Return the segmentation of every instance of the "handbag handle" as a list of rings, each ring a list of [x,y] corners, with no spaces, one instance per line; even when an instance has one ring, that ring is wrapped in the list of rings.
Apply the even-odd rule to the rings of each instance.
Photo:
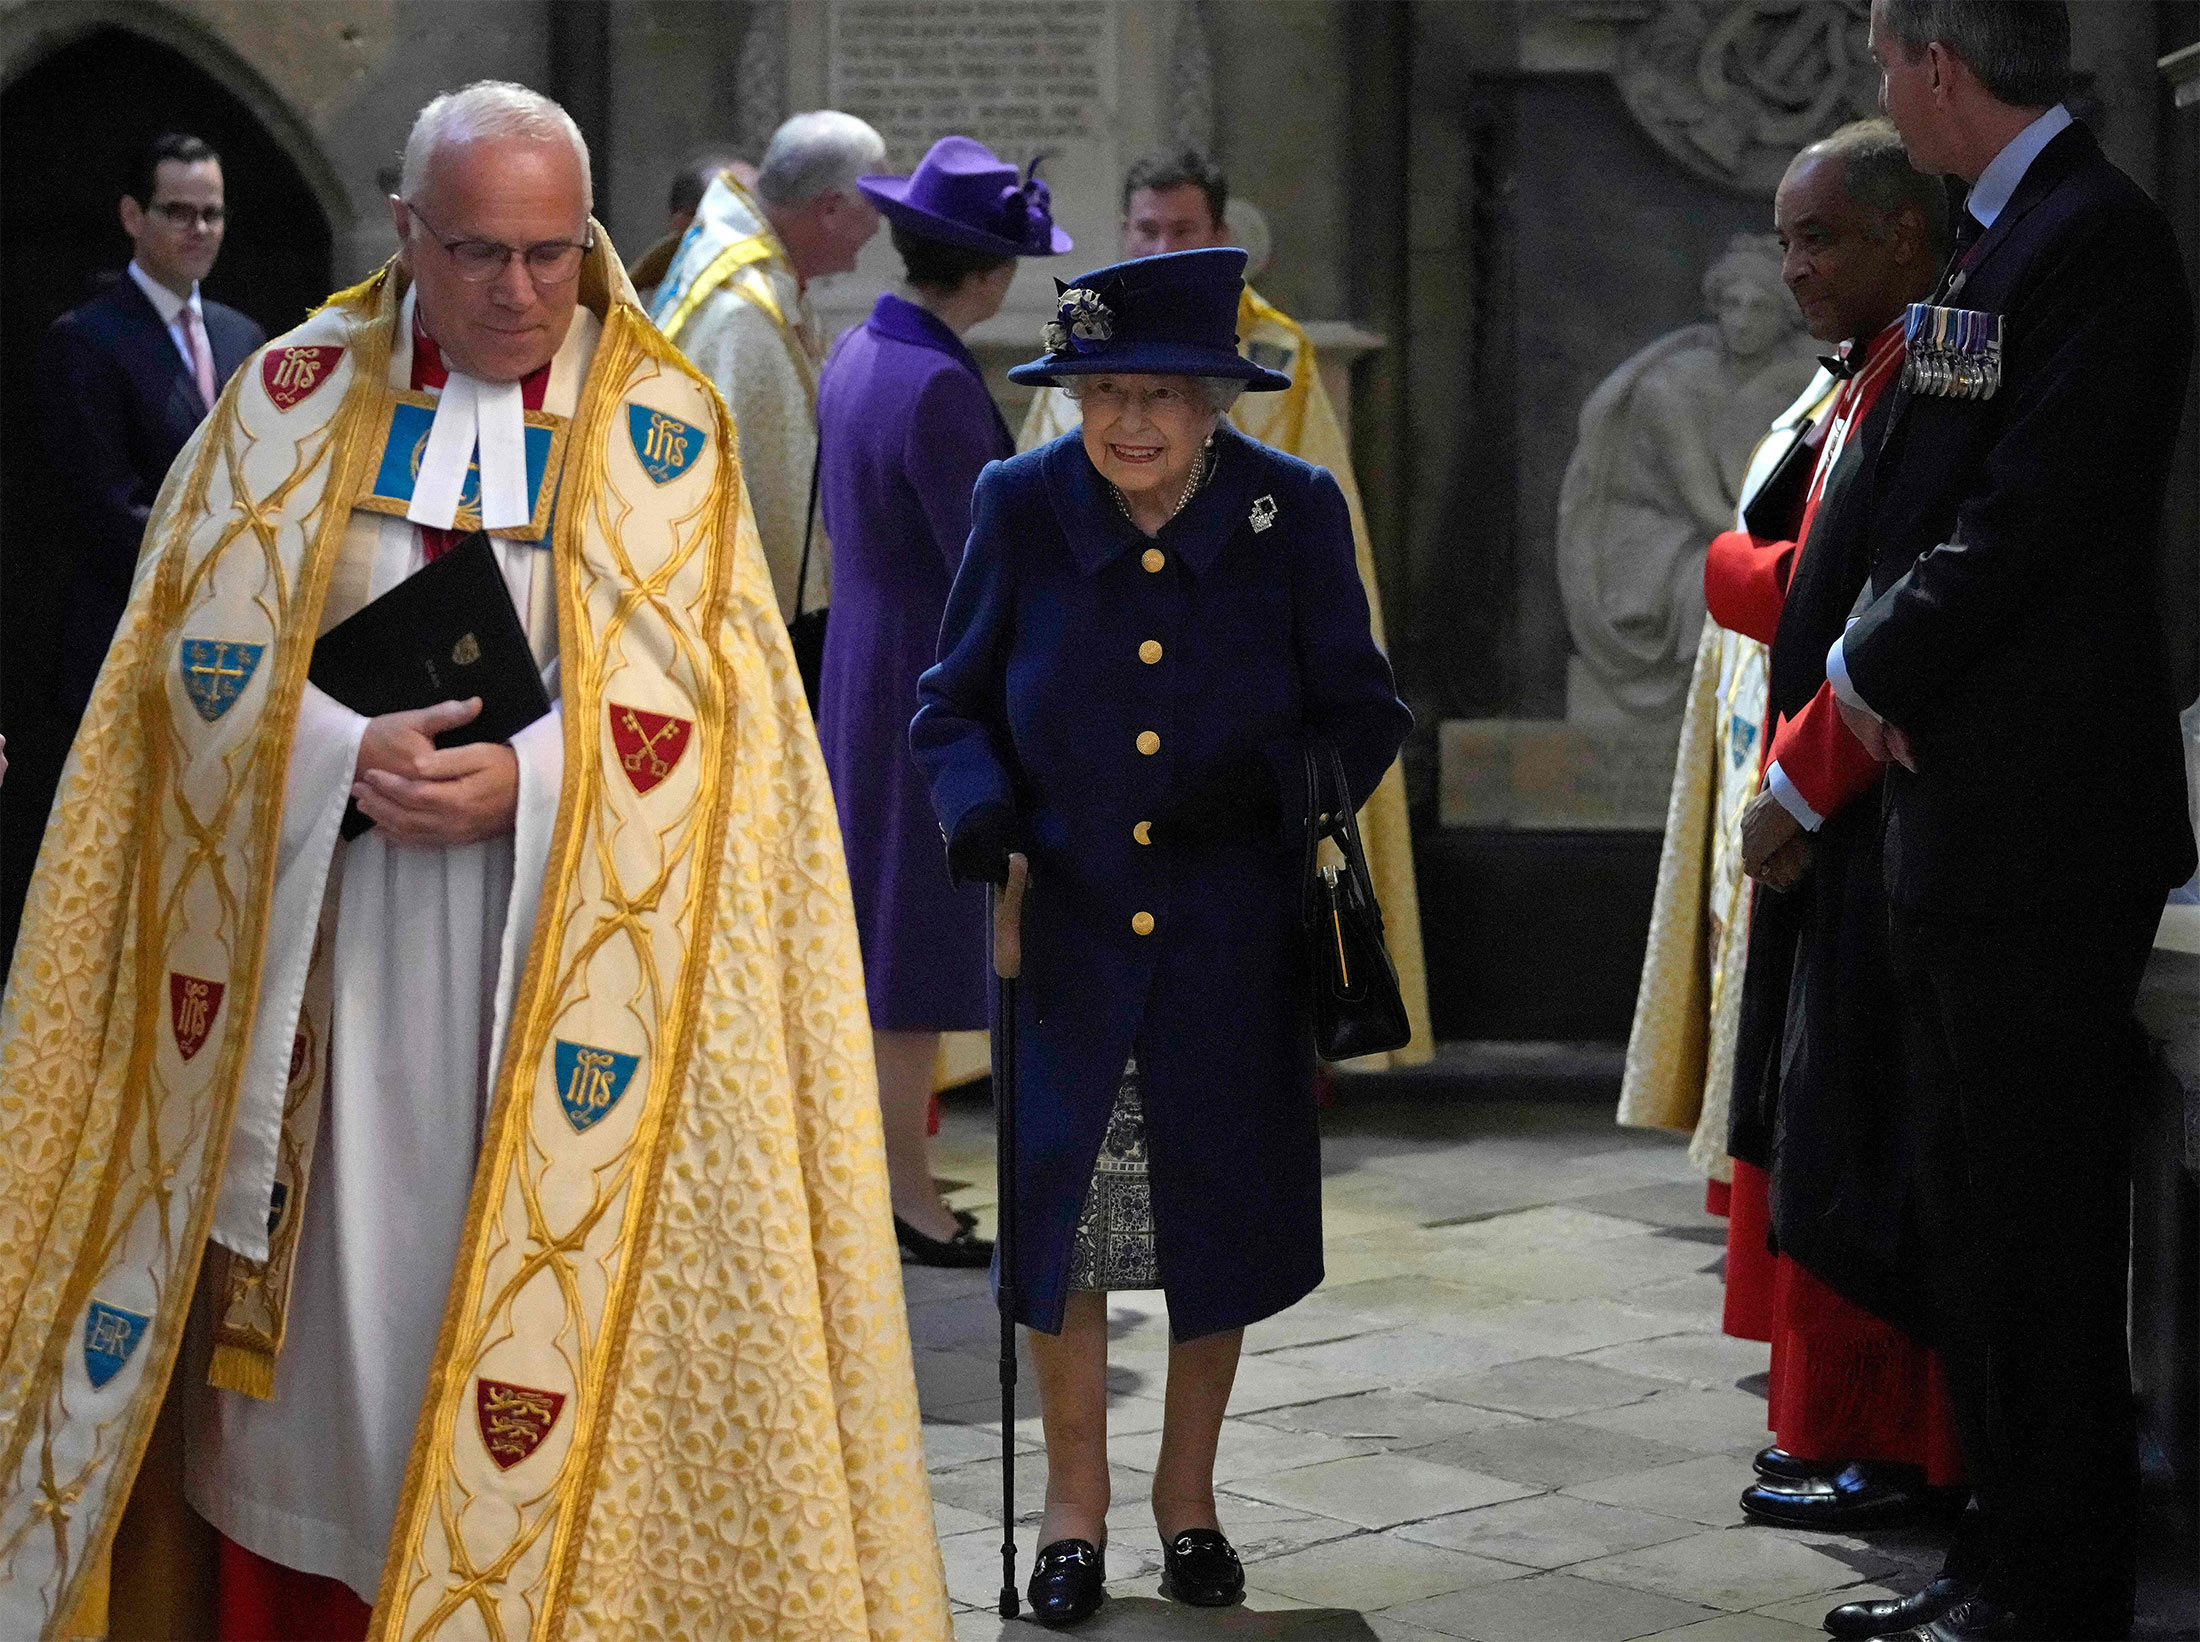
[[[1305,882],[1311,884],[1316,874],[1319,846],[1324,838],[1334,838],[1363,904],[1371,910],[1378,930],[1382,927],[1382,916],[1365,859],[1348,781],[1340,752],[1327,738],[1311,738],[1303,750],[1308,796]]]

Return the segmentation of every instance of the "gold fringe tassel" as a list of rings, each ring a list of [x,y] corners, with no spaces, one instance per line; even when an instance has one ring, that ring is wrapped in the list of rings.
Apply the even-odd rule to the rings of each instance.
[[[225,1342],[215,1346],[208,1372],[208,1383],[214,1388],[228,1390],[264,1401],[272,1400],[274,1393],[275,1358],[273,1353],[257,1347]]]

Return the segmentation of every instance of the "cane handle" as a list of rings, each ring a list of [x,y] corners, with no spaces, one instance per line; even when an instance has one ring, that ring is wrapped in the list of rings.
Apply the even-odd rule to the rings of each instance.
[[[1005,980],[1017,979],[1021,968],[1021,907],[1028,880],[1028,860],[1022,853],[1013,853],[1008,857],[1008,883],[996,892],[993,909],[993,963],[996,976]]]

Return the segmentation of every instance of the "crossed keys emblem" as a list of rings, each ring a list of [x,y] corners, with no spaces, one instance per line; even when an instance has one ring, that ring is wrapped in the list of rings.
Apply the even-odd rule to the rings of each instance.
[[[615,703],[607,703],[610,732],[619,764],[638,794],[646,794],[669,776],[680,761],[691,739],[692,721]]]

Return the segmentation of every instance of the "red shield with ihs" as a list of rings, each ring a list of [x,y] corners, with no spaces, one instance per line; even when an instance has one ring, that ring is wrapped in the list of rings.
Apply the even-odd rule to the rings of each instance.
[[[486,1451],[500,1470],[508,1470],[535,1453],[554,1426],[567,1399],[564,1393],[529,1388],[479,1377],[476,1388],[477,1422]]]
[[[669,776],[685,752],[691,737],[692,721],[613,703],[608,704],[610,731],[618,762],[637,792],[644,795]]]
[[[219,1010],[225,987],[224,983],[172,972],[169,978],[172,1026],[178,1051],[184,1060],[189,1061],[205,1043]]]
[[[343,352],[342,347],[322,345],[270,348],[263,357],[261,371],[265,391],[278,410],[287,411],[313,392],[334,372]]]

